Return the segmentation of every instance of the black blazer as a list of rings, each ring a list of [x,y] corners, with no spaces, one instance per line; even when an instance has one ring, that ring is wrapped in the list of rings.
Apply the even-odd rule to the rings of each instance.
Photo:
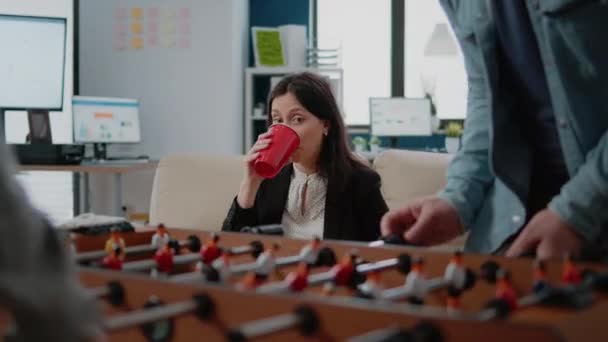
[[[381,180],[378,174],[370,168],[364,167],[358,167],[353,170],[342,187],[329,181],[327,189],[324,219],[324,231],[323,238],[360,241],[374,241],[380,236],[380,219],[389,210],[380,191]],[[240,231],[242,227],[269,224],[280,224],[287,200],[293,169],[292,165],[288,163],[275,178],[263,181],[256,195],[254,206],[248,209],[244,209],[239,206],[235,198],[222,227],[222,231]]]

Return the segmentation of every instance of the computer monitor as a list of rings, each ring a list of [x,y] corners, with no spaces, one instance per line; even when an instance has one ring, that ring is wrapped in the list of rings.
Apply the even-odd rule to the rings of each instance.
[[[66,18],[60,18],[20,16],[0,14],[0,137],[0,141],[4,141],[4,110],[23,110],[34,111],[29,117],[38,117],[49,111],[61,111],[63,107],[63,98],[66,49]],[[30,132],[31,137],[36,135]],[[32,142],[38,141],[34,138]]]
[[[74,141],[78,143],[95,143],[96,158],[101,159],[105,159],[105,147],[107,143],[137,143],[141,142],[139,112],[139,102],[137,99],[119,98],[93,97],[85,96],[73,96],[72,101]]]
[[[378,136],[392,137],[405,136],[427,136],[432,134],[431,107],[430,101],[425,98],[412,98],[394,97],[392,98],[370,98],[370,111],[371,135]]]

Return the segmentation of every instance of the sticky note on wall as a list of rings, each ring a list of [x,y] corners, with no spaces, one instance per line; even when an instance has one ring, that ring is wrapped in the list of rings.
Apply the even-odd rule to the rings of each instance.
[[[131,47],[134,49],[139,50],[144,48],[144,42],[143,38],[139,37],[133,37],[131,41]]]
[[[134,34],[141,34],[143,30],[143,26],[141,22],[137,21],[131,23],[131,32]]]
[[[133,8],[131,9],[131,13],[132,19],[140,20],[143,19],[143,10],[144,9],[136,7],[138,8]]]

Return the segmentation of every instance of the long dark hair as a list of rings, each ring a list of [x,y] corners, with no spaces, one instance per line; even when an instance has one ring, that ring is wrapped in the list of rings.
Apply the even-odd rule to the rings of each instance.
[[[271,113],[273,100],[288,93],[293,94],[301,105],[309,112],[321,120],[329,122],[328,134],[324,137],[321,148],[319,168],[320,174],[328,178],[328,181],[343,186],[354,168],[368,167],[354,156],[348,144],[344,122],[329,83],[321,76],[307,72],[288,75],[280,81],[270,93],[267,105],[268,125],[272,124],[272,117]]]

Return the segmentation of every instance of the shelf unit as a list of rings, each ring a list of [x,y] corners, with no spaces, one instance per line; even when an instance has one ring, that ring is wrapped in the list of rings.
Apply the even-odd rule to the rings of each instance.
[[[266,130],[266,117],[254,117],[253,113],[256,103],[262,102],[266,103],[267,96],[270,90],[270,82],[272,77],[280,77],[295,73],[308,72],[319,74],[330,78],[338,104],[342,110],[343,88],[343,69],[339,68],[310,68],[304,67],[300,68],[280,67],[268,68],[270,67],[255,67],[245,69],[245,97],[243,114],[244,126],[243,153],[246,153],[254,143],[257,136]]]

